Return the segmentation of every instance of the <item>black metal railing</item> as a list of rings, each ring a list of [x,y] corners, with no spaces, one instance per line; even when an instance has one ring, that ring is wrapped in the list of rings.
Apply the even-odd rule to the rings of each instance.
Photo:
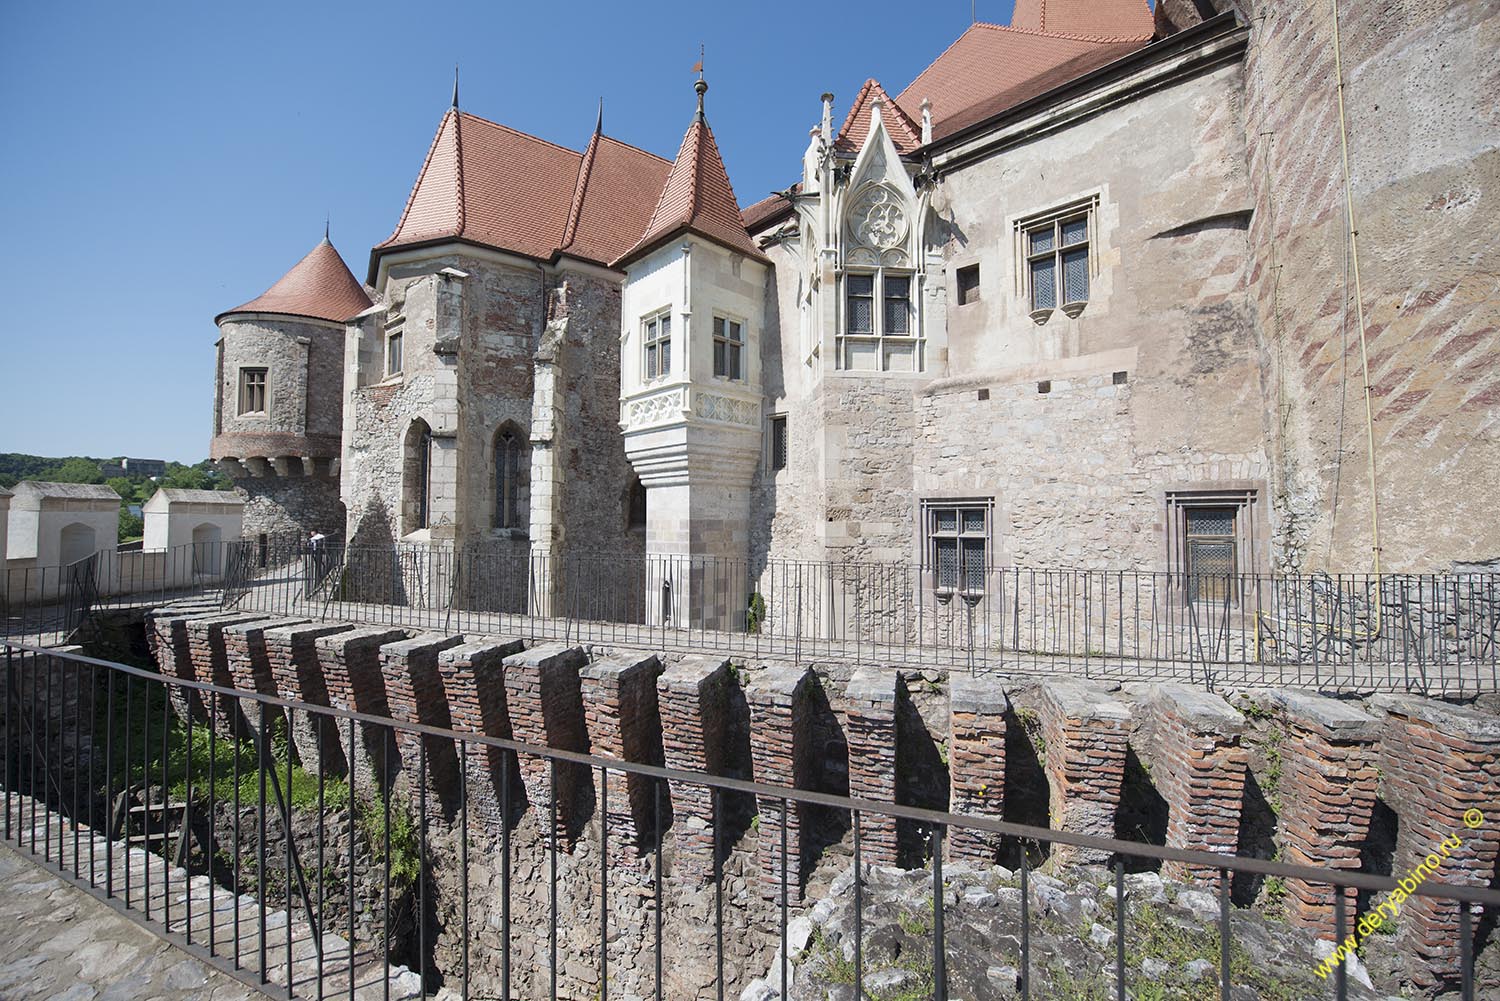
[[[118,608],[158,603],[186,596],[217,594],[227,578],[244,579],[246,575],[235,569],[235,562],[245,557],[246,547],[237,542],[185,544],[165,550],[103,550],[66,566],[24,566],[13,560],[11,569],[0,569],[0,638],[29,636],[65,639],[86,622],[91,614]]]
[[[1113,860],[1115,952],[1108,974],[1116,998],[1141,983],[1124,961],[1133,929],[1124,867],[1180,863],[1205,872],[1218,894],[1218,996],[1228,1000],[1235,988],[1231,879],[1244,873],[1331,887],[1338,941],[1349,935],[1356,895],[1389,892],[1399,884],[1386,876],[1162,847],[623,761],[170,678],[129,666],[27,646],[4,645],[4,838],[100,896],[110,898],[196,954],[245,980],[296,996],[339,997],[400,976],[403,959],[426,992],[441,983],[471,998],[475,958],[498,970],[499,997],[510,998],[521,980],[557,999],[565,961],[594,964],[600,1001],[609,998],[611,925],[611,800],[633,783],[646,785],[656,826],[639,850],[650,875],[634,889],[650,901],[629,930],[653,976],[651,996],[665,997],[663,922],[701,920],[696,914],[667,914],[663,886],[670,828],[663,821],[684,789],[706,788],[712,805],[715,993],[724,997],[726,958],[743,967],[751,933],[726,935],[726,908],[745,907],[726,893],[730,801],[750,796],[775,818],[813,807],[845,817],[852,834],[852,980],[856,997],[863,997],[873,870],[866,863],[861,833],[874,823],[910,822],[932,832],[917,868],[929,888],[931,997],[948,997],[950,952],[945,926],[944,844],[952,832],[967,831],[1020,848],[1018,971],[1021,998],[1044,997],[1029,930],[1034,927],[1030,848],[1042,844],[1091,850]],[[558,818],[563,773],[598,791],[592,810],[598,869],[568,867],[578,898],[567,902],[569,954],[560,955],[560,857],[581,834]],[[1409,892],[1457,911],[1459,964],[1449,975],[1467,1001],[1474,997],[1474,911],[1500,908],[1500,891],[1428,879]],[[773,947],[786,985],[790,907],[800,892],[800,859],[791,857],[783,822],[777,850],[749,874],[772,885]],[[495,920],[471,925],[471,890],[481,818],[470,807],[492,791],[498,798],[499,849],[483,849],[486,903],[500,897]],[[551,793],[530,809],[546,833],[531,848],[546,858],[512,858],[527,790],[515,786],[523,762],[528,776],[549,775]],[[335,737],[308,774],[283,736],[300,728]],[[547,880],[545,932],[513,922],[512,901],[527,892],[536,899]],[[428,764],[436,754],[457,762],[455,802],[430,787]],[[458,844],[439,861],[434,843],[440,829],[453,832]],[[1327,971],[1336,998],[1347,997],[1345,966]],[[308,829],[299,831],[292,806],[304,799]],[[393,821],[393,811],[415,810],[409,829]],[[397,787],[392,768],[408,769],[410,784]],[[438,938],[457,948],[436,959]],[[183,845],[203,837],[196,859]],[[1307,997],[1324,989],[1309,976]],[[171,856],[198,875],[167,864]],[[515,947],[524,932],[533,947]]]
[[[1463,695],[1500,688],[1500,575],[1203,575],[1140,571],[991,568],[981,590],[951,590],[921,565],[772,560],[755,562],[699,557],[636,555],[555,558],[488,545],[327,548],[315,558],[299,550],[286,551],[265,570],[239,559],[246,576],[231,586],[234,608],[455,631],[502,631],[525,636],[821,660],[1075,674],[1109,679],[1168,678],[1207,685],[1278,684],[1334,690],[1400,690]]]

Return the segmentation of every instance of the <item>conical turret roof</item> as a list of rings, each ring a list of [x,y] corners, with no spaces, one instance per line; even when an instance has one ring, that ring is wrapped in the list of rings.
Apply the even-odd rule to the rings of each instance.
[[[621,267],[683,231],[690,231],[761,262],[767,259],[749,237],[717,145],[702,108],[700,91],[700,105],[693,121],[686,133],[645,234],[631,250],[614,263]]]
[[[256,312],[343,322],[370,307],[371,301],[364,289],[351,273],[327,236],[265,292],[253,299],[216,317],[216,322],[229,314]]]

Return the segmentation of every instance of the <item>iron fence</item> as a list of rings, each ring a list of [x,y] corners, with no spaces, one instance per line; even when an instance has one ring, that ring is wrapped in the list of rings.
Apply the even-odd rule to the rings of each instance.
[[[471,762],[485,761],[498,790],[502,841],[485,866],[499,868],[498,912],[499,997],[509,998],[522,961],[542,965],[525,973],[559,997],[559,852],[565,852],[556,794],[531,808],[546,811],[545,868],[531,859],[531,880],[549,880],[546,950],[513,951],[512,896],[518,890],[510,837],[527,794],[512,777],[528,759],[549,774],[553,791],[565,769],[593,787],[599,864],[587,887],[588,909],[598,921],[594,952],[601,1001],[609,998],[610,883],[611,796],[644,782],[656,825],[639,849],[650,865],[649,904],[635,930],[653,970],[654,998],[664,998],[663,867],[672,799],[690,787],[707,788],[712,805],[715,991],[724,998],[724,965],[743,944],[725,935],[725,909],[726,799],[745,795],[788,812],[812,807],[839,813],[852,832],[854,997],[864,997],[868,867],[861,836],[870,823],[911,822],[932,832],[919,868],[930,886],[932,997],[946,999],[948,993],[944,845],[952,832],[969,832],[1020,847],[1019,989],[1023,999],[1037,990],[1028,848],[1048,844],[1091,850],[1114,859],[1114,996],[1123,999],[1143,978],[1125,965],[1131,930],[1124,864],[1182,863],[1218,879],[1219,997],[1231,998],[1231,878],[1244,873],[1331,887],[1338,941],[1344,941],[1358,894],[1384,893],[1399,885],[1386,876],[1162,847],[641,764],[296,702],[162,675],[116,663],[7,643],[3,723],[4,838],[224,971],[289,997],[351,997],[397,978],[392,909],[392,767],[413,769],[416,916],[406,955],[424,996],[441,983],[471,997],[471,868]],[[458,900],[437,901],[428,838],[445,815],[428,786],[429,755],[447,752],[458,762],[457,873],[444,881]],[[1500,891],[1428,879],[1409,892],[1457,910],[1458,986],[1466,1000],[1474,998],[1474,913],[1500,908]],[[780,844],[763,876],[772,884],[781,984],[787,984],[789,914],[801,878],[781,824]],[[275,735],[300,724],[336,733],[347,755],[336,777],[324,763],[307,776]],[[368,877],[384,886],[363,936],[356,922],[361,864],[355,858],[355,816],[359,811],[385,813]],[[291,798],[296,784],[315,807],[314,857],[305,857],[292,832]],[[231,846],[211,826],[195,862],[183,844],[229,804],[234,820]],[[463,950],[439,971],[432,947],[439,934],[455,935]],[[333,825],[347,825],[347,855],[325,852]],[[1336,998],[1347,997],[1346,969],[1338,964],[1330,974]],[[170,706],[193,706],[179,719]]]
[[[654,649],[708,649],[752,656],[1033,673],[1070,673],[1109,680],[1172,679],[1213,686],[1276,684],[1332,690],[1398,690],[1461,695],[1500,688],[1500,574],[1210,575],[1146,571],[991,568],[971,591],[945,588],[931,571],[918,565],[784,560],[747,561],[688,556],[608,555],[557,558],[493,546],[400,545],[382,548],[329,546],[316,555],[295,547],[262,562],[233,560],[244,573],[229,585],[229,602],[239,609],[436,629],[642,646]]]
[[[247,575],[235,569],[235,563],[247,555],[246,545],[236,542],[186,544],[162,550],[102,550],[66,566],[27,566],[12,560],[8,569],[0,569],[0,637],[30,636],[64,640],[87,622],[92,612],[156,603],[187,596],[217,593],[227,578],[242,579]]]

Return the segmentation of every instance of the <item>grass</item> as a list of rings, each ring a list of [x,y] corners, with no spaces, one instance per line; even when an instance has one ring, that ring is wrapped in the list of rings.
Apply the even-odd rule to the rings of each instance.
[[[110,788],[117,790],[146,777],[157,787],[165,781],[171,801],[186,799],[190,777],[195,801],[210,795],[218,803],[233,803],[237,787],[241,806],[258,805],[260,792],[259,756],[254,741],[211,733],[207,722],[195,722],[190,737],[187,726],[166,704],[167,695],[161,686],[131,685],[128,700],[124,684],[115,684],[112,727],[114,747]],[[268,718],[270,764],[294,811],[313,812],[319,808],[319,778],[296,762],[283,716]],[[392,887],[412,886],[420,875],[417,829],[407,809],[393,798],[391,803],[390,855]],[[379,863],[387,830],[382,804],[361,801],[355,805],[359,827]],[[342,779],[325,777],[322,782],[322,806],[325,813],[345,810],[350,804],[349,785]],[[111,730],[110,701],[102,695],[95,700],[97,733],[101,741]],[[273,785],[267,781],[268,812],[275,812]]]

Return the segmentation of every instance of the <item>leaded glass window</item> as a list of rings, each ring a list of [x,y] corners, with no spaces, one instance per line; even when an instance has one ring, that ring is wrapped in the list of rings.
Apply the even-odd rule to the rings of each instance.
[[[986,576],[989,559],[989,524],[991,501],[967,502],[930,502],[926,504],[927,528],[926,558],[933,585],[938,592],[958,592],[966,594],[982,594],[986,588]]]
[[[743,329],[742,324],[722,317],[713,317],[713,355],[714,373],[716,377],[737,380],[742,379]]]
[[[1020,251],[1024,256],[1023,280],[1033,311],[1080,306],[1089,300],[1091,269],[1090,255],[1093,206],[1065,210],[1018,225]]]

